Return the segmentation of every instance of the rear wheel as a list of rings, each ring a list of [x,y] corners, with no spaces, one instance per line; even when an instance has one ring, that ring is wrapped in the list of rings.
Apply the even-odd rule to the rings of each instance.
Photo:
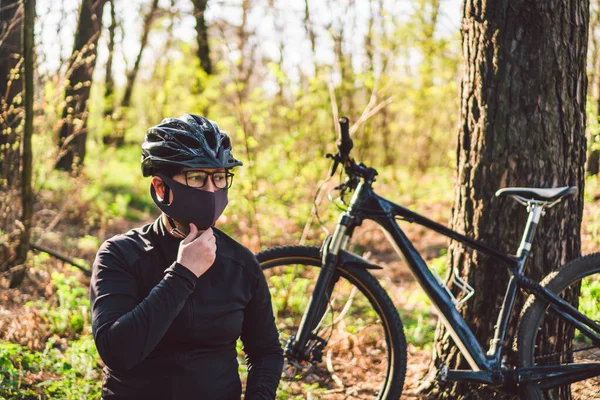
[[[532,295],[527,302],[522,313],[517,340],[517,347],[520,367],[525,368],[540,365],[578,364],[589,363],[600,363],[600,347],[592,345],[591,340],[578,330],[574,330],[564,321],[556,329],[556,314],[549,310],[549,303]],[[546,277],[541,284],[549,290],[577,306],[580,312],[600,324],[600,252],[570,262]],[[521,398],[529,400],[568,398],[566,392],[571,389],[573,399],[600,399],[600,377],[596,376],[589,379],[571,384],[570,388],[566,387],[547,389],[543,388],[544,384],[530,383],[520,385]]]
[[[284,378],[279,389],[281,393],[305,398],[310,391],[318,399],[400,399],[406,371],[406,344],[401,321],[392,301],[376,279],[365,269],[355,266],[337,267],[336,281],[327,304],[323,304],[324,313],[313,333],[317,336],[311,343],[314,349],[311,362],[300,361],[287,354]],[[257,257],[269,283],[275,316],[283,346],[287,344],[291,336],[295,335],[310,297],[320,270],[321,261],[318,247],[287,246],[275,248],[258,253]],[[322,353],[322,361],[317,360]]]

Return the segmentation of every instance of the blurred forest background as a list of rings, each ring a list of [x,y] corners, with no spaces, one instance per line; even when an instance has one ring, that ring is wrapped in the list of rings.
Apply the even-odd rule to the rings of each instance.
[[[328,181],[315,200],[317,189],[325,179],[329,164],[324,154],[335,151],[337,116],[349,116],[356,159],[378,169],[377,192],[446,225],[453,202],[462,62],[460,28],[461,3],[457,0],[351,0],[347,1],[219,0],[59,0],[36,0],[34,25],[27,22],[27,12],[21,0],[0,0],[0,270],[0,398],[99,398],[101,367],[90,333],[87,271],[101,242],[113,235],[152,221],[159,213],[149,195],[150,180],[141,178],[140,147],[146,129],[166,118],[192,112],[206,116],[231,135],[235,156],[245,164],[237,169],[226,212],[217,225],[254,251],[280,244],[318,244],[335,224],[336,209],[327,199],[327,194],[339,181]],[[380,278],[400,310],[411,347],[407,386],[415,386],[426,369],[436,323],[428,303],[375,225],[366,224],[355,236],[354,251],[386,267]],[[600,88],[600,9],[598,0],[592,0],[588,57],[588,155],[582,253],[596,250],[600,241],[600,209],[595,203],[598,187]],[[24,26],[33,29],[35,48],[33,63],[31,200],[21,203],[27,138],[25,86],[27,55],[21,34]],[[446,240],[407,225],[408,233],[429,261],[445,265]],[[31,208],[31,219],[24,218],[24,205]],[[44,249],[65,257],[64,261],[48,254]],[[283,388],[279,398],[288,398]]]

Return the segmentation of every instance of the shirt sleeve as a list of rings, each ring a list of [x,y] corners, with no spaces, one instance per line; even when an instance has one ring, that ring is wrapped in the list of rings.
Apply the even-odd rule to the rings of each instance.
[[[195,275],[181,264],[175,263],[165,270],[164,277],[141,302],[137,298],[137,284],[135,278],[123,261],[124,257],[120,256],[118,246],[106,241],[100,248],[93,266],[90,288],[90,296],[92,316],[92,332],[100,356],[107,366],[116,371],[127,371],[145,359],[160,341],[194,289],[196,281]]]
[[[245,400],[270,400],[275,399],[283,367],[283,354],[273,314],[271,300],[266,280],[254,256],[253,263],[257,273],[255,284],[256,288],[255,294],[248,304],[245,310],[241,336],[248,366],[248,376],[246,389]]]

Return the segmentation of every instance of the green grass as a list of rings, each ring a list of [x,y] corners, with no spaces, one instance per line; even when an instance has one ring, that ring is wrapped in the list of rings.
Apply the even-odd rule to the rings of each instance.
[[[87,291],[81,284],[77,278],[73,276],[65,276],[63,273],[53,272],[51,276],[51,282],[56,288],[55,297],[57,300],[56,304],[41,300],[34,301],[26,304],[26,306],[39,308],[41,316],[47,320],[53,332],[58,333],[64,333],[68,331],[77,334],[81,334],[89,320],[90,304]]]
[[[68,342],[67,349],[63,350],[58,346],[55,338],[50,338],[44,350],[40,352],[32,352],[22,346],[8,342],[0,342],[0,399],[62,399],[73,400],[88,399],[92,400],[101,398],[101,372],[98,365],[99,359],[91,335],[82,335],[79,339]]]

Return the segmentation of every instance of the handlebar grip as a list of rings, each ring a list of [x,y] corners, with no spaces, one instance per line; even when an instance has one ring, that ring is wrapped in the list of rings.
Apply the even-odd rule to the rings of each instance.
[[[341,117],[338,121],[340,126],[341,138],[337,143],[338,151],[341,156],[344,164],[350,152],[353,147],[353,142],[350,137],[349,130],[349,119],[346,117]]]

